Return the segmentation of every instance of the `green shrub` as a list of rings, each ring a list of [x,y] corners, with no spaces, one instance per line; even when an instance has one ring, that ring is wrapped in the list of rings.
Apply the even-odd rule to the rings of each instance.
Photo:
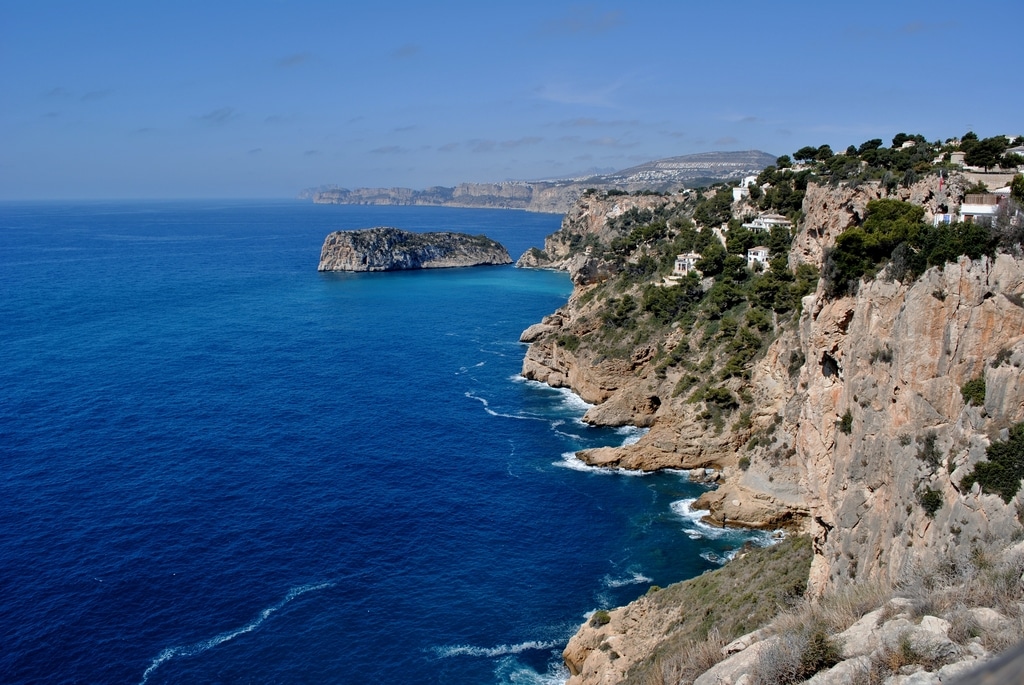
[[[891,259],[890,276],[899,280],[915,277],[929,267],[945,264],[964,254],[975,260],[985,254],[993,254],[997,241],[990,229],[979,224],[943,224],[931,226],[923,222],[924,208],[919,206],[893,199],[881,199],[868,202],[866,219],[862,225],[849,228],[837,237],[834,247],[826,252],[824,260],[825,291],[829,296],[838,297],[855,292],[858,281],[863,277],[872,278]]]
[[[919,493],[918,498],[919,503],[922,507],[929,518],[934,518],[935,513],[940,509],[943,503],[943,498],[941,492],[927,488]]]
[[[805,356],[801,350],[793,350],[790,355],[788,367],[788,371],[790,378],[794,378],[798,375],[806,360]]]
[[[750,458],[746,456],[741,456],[738,462],[738,465],[741,470],[745,471],[749,469],[751,462]]]
[[[734,395],[726,388],[722,386],[716,387],[710,387],[705,390],[702,395],[702,399],[706,402],[725,410],[737,409],[739,405]]]
[[[851,411],[848,409],[841,418],[837,428],[846,435],[852,434],[852,423],[853,419]]]
[[[930,466],[933,470],[941,464],[943,456],[936,445],[937,439],[937,435],[933,432],[927,434],[924,438],[916,456]]]
[[[811,633],[800,658],[798,680],[804,680],[821,671],[836,665],[842,660],[841,649],[834,639],[822,628],[818,628]]]
[[[673,397],[677,397],[683,395],[692,388],[695,384],[699,382],[699,378],[691,374],[686,374],[678,381],[672,393]]]
[[[961,388],[961,392],[964,402],[968,405],[983,406],[985,401],[986,387],[985,381],[982,375],[965,383]]]
[[[1008,441],[995,441],[986,449],[987,461],[978,463],[972,471],[961,482],[961,489],[968,489],[977,481],[985,491],[999,494],[1006,503],[1010,502],[1019,490],[1022,478],[1024,478],[1024,423],[1020,423],[1011,428]]]
[[[606,310],[602,315],[605,323],[611,327],[633,329],[636,324],[634,317],[637,307],[635,300],[631,295],[627,294],[618,300],[612,299],[608,302],[611,311]]]
[[[556,344],[560,347],[562,347],[571,352],[575,352],[580,346],[580,338],[573,334],[561,334],[556,339]]]
[[[605,610],[597,610],[591,617],[589,622],[592,627],[599,627],[608,624],[611,619],[609,612]]]

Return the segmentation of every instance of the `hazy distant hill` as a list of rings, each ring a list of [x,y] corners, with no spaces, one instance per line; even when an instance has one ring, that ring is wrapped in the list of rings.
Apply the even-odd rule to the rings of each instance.
[[[530,181],[510,181],[495,183],[463,183],[453,187],[436,186],[423,190],[403,188],[359,188],[352,190],[334,187],[307,190],[301,195],[325,204],[398,205],[419,205],[524,209],[530,211],[564,213],[586,189],[637,191],[642,190],[664,191],[707,184],[711,182],[736,179],[757,173],[777,160],[775,156],[761,151],[709,152],[661,159],[612,173],[573,178]]]

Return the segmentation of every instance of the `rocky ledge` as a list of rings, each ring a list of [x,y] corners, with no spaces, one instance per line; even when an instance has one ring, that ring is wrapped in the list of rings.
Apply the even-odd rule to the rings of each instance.
[[[501,244],[482,235],[475,236],[450,232],[416,233],[390,227],[333,232],[326,237],[322,249],[318,271],[382,271],[510,264],[512,261],[507,251]]]

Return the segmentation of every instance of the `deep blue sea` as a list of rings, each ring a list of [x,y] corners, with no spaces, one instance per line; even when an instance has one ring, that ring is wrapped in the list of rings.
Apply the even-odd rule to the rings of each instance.
[[[0,658],[0,683],[528,683],[564,681],[559,651],[589,612],[629,601],[648,590],[712,569],[744,537],[698,525],[686,506],[702,489],[678,473],[639,476],[588,469],[572,458],[572,450],[638,438],[636,430],[592,429],[579,421],[587,406],[570,394],[520,379],[521,331],[564,303],[572,287],[565,274],[500,267],[369,274],[321,274],[316,271],[322,239],[332,230],[382,225],[488,234],[508,247],[514,258],[558,228],[561,217],[510,211],[326,206],[296,202],[0,203]]]

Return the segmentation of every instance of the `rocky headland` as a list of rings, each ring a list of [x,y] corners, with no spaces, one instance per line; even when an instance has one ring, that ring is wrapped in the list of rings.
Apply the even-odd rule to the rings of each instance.
[[[749,236],[740,225],[762,210],[750,198],[733,201],[719,223],[701,225],[716,191],[650,196],[583,195],[566,215],[560,230],[519,259],[518,266],[567,270],[576,286],[567,304],[525,331],[524,377],[572,389],[594,406],[584,419],[594,424],[647,426],[649,431],[634,445],[581,452],[576,456],[592,465],[648,470],[671,468],[713,474],[718,483],[695,503],[717,524],[787,529],[791,537],[809,539],[803,587],[775,618],[737,640],[709,624],[680,638],[689,613],[711,610],[680,598],[684,590],[658,590],[583,626],[564,652],[572,684],[655,683],[862,682],[943,682],[1019,639],[1024,616],[1024,502],[1015,486],[1009,497],[974,477],[999,449],[1022,449],[1024,412],[1024,262],[1018,241],[973,257],[951,254],[933,266],[901,270],[897,255],[849,285],[836,282],[838,238],[884,208],[915,208],[922,226],[960,206],[968,182],[955,174],[906,182],[808,183],[791,231]],[[810,644],[833,650],[820,664],[777,677],[768,675],[805,658]],[[772,245],[771,265],[743,272],[747,243]],[[675,253],[704,251],[697,273],[670,275]],[[828,603],[858,606],[834,621],[819,618]]]
[[[385,271],[511,264],[512,261],[506,249],[499,243],[486,237],[449,232],[417,233],[390,227],[378,227],[367,229],[333,232],[326,237],[322,248],[318,271]]]

